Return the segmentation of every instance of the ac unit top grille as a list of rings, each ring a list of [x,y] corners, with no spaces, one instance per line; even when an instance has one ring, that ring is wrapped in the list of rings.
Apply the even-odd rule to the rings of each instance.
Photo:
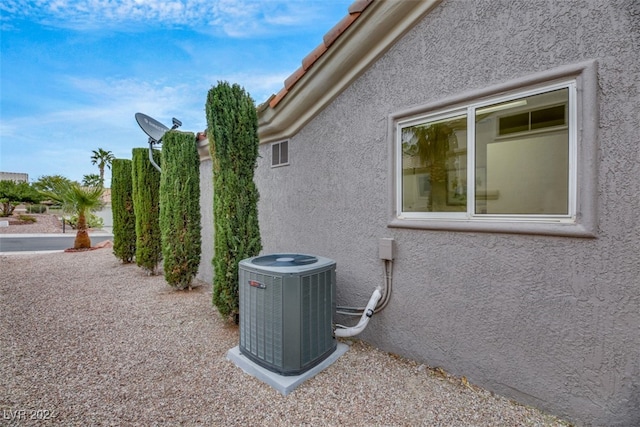
[[[334,261],[325,257],[306,254],[288,253],[274,253],[245,259],[240,262],[240,267],[250,269],[257,272],[273,274],[296,274],[309,273],[318,269],[322,270],[336,264]]]
[[[297,266],[312,264],[318,261],[318,258],[314,256],[301,254],[271,254],[257,257],[252,260],[253,264],[261,266],[284,267],[299,267]]]

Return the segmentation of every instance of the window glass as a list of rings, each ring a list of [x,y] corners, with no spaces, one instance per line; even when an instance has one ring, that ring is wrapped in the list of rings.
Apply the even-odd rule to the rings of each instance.
[[[504,135],[516,133],[529,130],[529,113],[520,113],[499,118],[499,135]]]
[[[279,144],[272,144],[272,166],[279,165],[280,163],[280,148]]]
[[[565,119],[568,106],[568,90],[566,88],[476,109],[475,118],[475,214],[548,215],[567,215],[569,211],[569,132]]]
[[[555,126],[561,126],[566,124],[565,119],[566,105],[558,105],[560,106],[551,107],[531,112],[531,130],[547,128]]]
[[[402,163],[402,210],[406,212],[463,212],[467,210],[467,163],[466,157],[467,125],[466,114],[422,121],[401,129]]]
[[[280,145],[280,164],[284,164],[288,163],[288,141],[284,141],[278,145]]]
[[[446,112],[439,112],[405,120],[398,123],[398,195],[397,206],[401,217],[412,219],[486,219],[499,216],[517,220],[541,218],[570,218],[575,214],[571,199],[573,192],[571,137],[569,118],[570,88],[576,89],[571,83],[554,85],[547,90],[523,91],[522,95],[496,97],[496,102],[486,100]]]

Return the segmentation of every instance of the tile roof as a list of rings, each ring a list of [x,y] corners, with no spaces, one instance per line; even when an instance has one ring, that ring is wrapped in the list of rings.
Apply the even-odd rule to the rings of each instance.
[[[329,30],[323,37],[323,42],[310,52],[302,61],[301,67],[294,71],[284,82],[284,86],[277,94],[273,95],[265,102],[257,107],[260,112],[268,107],[272,108],[276,107],[280,101],[284,98],[291,89],[306,73],[316,62],[331,46],[359,17],[362,13],[374,0],[356,0],[348,7],[348,14]]]
[[[325,34],[321,43],[302,59],[301,66],[284,81],[284,87],[276,94],[272,95],[263,103],[256,107],[258,115],[258,134],[261,144],[289,138],[310,120],[360,75],[381,55],[421,19],[444,0],[356,0],[348,7],[348,14],[335,25]],[[208,157],[207,137],[206,130],[198,135],[198,145],[201,158]]]

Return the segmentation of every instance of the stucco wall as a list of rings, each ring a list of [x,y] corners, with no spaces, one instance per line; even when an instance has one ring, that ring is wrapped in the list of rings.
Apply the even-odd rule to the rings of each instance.
[[[387,309],[375,316],[361,337],[383,349],[439,367],[495,391],[585,425],[640,425],[640,234],[639,75],[640,8],[636,1],[487,1],[445,0],[289,142],[289,166],[271,169],[269,145],[262,145],[256,179],[260,193],[260,224],[265,253],[287,251],[318,254],[337,260],[338,305],[364,305],[375,287],[382,284],[382,265],[378,257],[378,238],[393,237],[396,243],[393,296]],[[557,67],[589,60],[598,60],[598,125],[597,238],[587,238],[453,231],[417,230],[388,227],[390,205],[390,152],[387,124],[390,113]]]
[[[213,281],[213,270],[212,261],[214,252],[213,209],[213,180],[212,163],[205,145],[201,152],[200,175],[200,208],[202,229],[201,244],[201,256],[197,279],[210,283]]]

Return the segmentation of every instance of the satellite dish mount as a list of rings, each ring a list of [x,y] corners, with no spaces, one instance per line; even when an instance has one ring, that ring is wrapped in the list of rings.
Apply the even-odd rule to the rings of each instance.
[[[172,118],[172,128],[170,129],[160,122],[147,115],[139,112],[135,114],[135,118],[138,124],[148,137],[149,149],[149,160],[156,169],[161,172],[161,168],[157,165],[153,159],[152,150],[154,144],[160,145],[163,137],[166,132],[170,130],[176,129],[182,125],[182,122],[175,118]]]

